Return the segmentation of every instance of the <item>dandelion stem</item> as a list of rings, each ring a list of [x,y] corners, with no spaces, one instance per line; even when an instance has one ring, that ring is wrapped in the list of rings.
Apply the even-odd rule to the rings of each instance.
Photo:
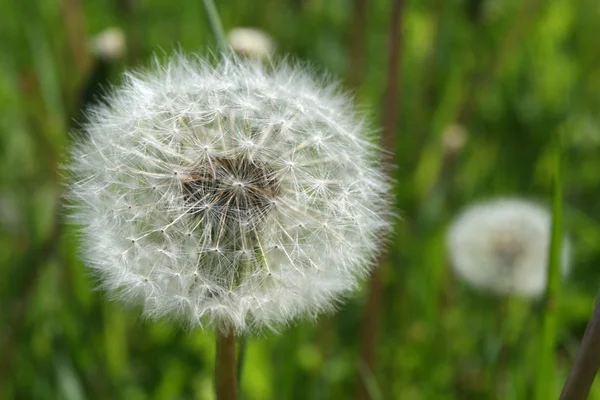
[[[542,326],[540,348],[536,373],[535,392],[535,400],[546,400],[552,397],[552,389],[554,380],[555,364],[555,349],[558,326],[558,317],[556,306],[560,290],[561,276],[562,225],[562,205],[563,207],[561,180],[561,153],[559,137],[556,137],[551,145],[554,159],[553,196],[551,241],[550,245],[548,277],[545,297],[542,309]]]
[[[402,33],[403,0],[394,0],[391,16],[391,24],[389,36],[389,54],[387,84],[384,100],[383,125],[383,147],[389,151],[386,155],[384,161],[390,168],[394,161],[395,129],[397,124],[399,89],[398,91],[399,69],[401,54]],[[375,352],[379,327],[381,321],[383,288],[382,281],[382,268],[386,263],[387,255],[382,254],[378,260],[378,268],[374,271],[369,284],[369,293],[362,323],[361,353],[359,365],[362,371],[373,376],[375,372]],[[364,373],[358,378],[357,399],[369,399],[368,383],[363,379]],[[391,175],[391,169],[386,172]]]
[[[236,374],[238,386],[242,379],[243,369],[245,363],[247,346],[247,339],[245,336],[241,336],[239,342],[239,347],[237,363],[237,376]]]
[[[561,394],[560,400],[586,400],[597,372],[600,368],[600,295],[596,300],[594,311],[586,329],[583,339],[572,369]]]
[[[364,60],[365,58],[367,14],[368,8],[367,0],[354,0],[353,4],[352,21],[350,33],[350,48],[349,52],[347,77],[348,85],[354,89],[360,86],[364,77]]]
[[[236,352],[236,342],[234,332],[231,329],[224,333],[217,329],[216,338],[215,380],[216,388],[216,396],[217,400],[237,400],[237,375]]]
[[[222,50],[226,50],[228,48],[226,38],[221,22],[218,12],[213,0],[203,0],[203,1],[207,16],[211,25],[211,28],[219,46]]]

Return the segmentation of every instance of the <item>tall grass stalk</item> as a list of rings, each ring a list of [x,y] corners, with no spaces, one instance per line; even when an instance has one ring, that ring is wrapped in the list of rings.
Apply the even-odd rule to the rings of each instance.
[[[521,387],[511,374],[524,359],[519,350],[521,343],[526,342],[524,324],[527,317],[528,307],[526,310],[523,303],[520,299],[513,296],[506,296],[499,301],[495,315],[496,319],[496,323],[494,328],[498,336],[494,339],[498,341],[497,353],[495,353],[492,366],[489,371],[490,383],[489,390],[490,398],[512,398],[514,391],[521,392]]]
[[[572,369],[561,394],[560,400],[586,400],[596,375],[600,367],[600,295],[596,300],[594,311],[587,327],[579,350]]]
[[[563,238],[563,204],[561,178],[562,180],[562,165],[560,139],[558,135],[552,142],[553,174],[553,194],[551,240],[549,254],[549,264],[548,277],[545,296],[542,306],[542,326],[540,334],[540,344],[537,362],[534,396],[535,400],[546,400],[551,398],[555,372],[555,351],[559,318],[557,307],[557,302],[560,295],[561,277],[561,254]]]

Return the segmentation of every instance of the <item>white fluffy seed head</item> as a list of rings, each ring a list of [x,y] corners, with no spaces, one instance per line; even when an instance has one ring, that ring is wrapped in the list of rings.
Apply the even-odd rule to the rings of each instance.
[[[543,294],[547,279],[549,249],[551,234],[551,216],[545,208],[537,204],[519,199],[499,199],[470,206],[454,220],[447,234],[447,246],[452,267],[461,278],[479,289],[499,294],[510,294],[526,297],[536,297]],[[569,271],[570,246],[566,238],[562,246],[562,271],[565,275]]]
[[[389,184],[379,164],[379,152],[347,97],[334,85],[315,81],[304,68],[283,64],[269,67],[227,56],[215,66],[199,58],[179,56],[149,71],[126,75],[125,83],[96,108],[89,111],[88,138],[75,146],[69,168],[74,178],[70,191],[74,221],[82,227],[84,258],[95,271],[104,287],[120,300],[143,305],[145,315],[152,318],[171,317],[192,327],[206,326],[243,332],[248,329],[274,328],[301,316],[313,316],[329,308],[356,286],[357,279],[367,275],[383,236],[389,229]]]

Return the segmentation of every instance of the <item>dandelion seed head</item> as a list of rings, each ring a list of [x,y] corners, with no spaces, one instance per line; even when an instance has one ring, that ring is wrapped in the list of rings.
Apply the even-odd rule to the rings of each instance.
[[[260,30],[253,28],[247,28],[239,27],[231,30],[228,35],[228,42],[232,49],[240,56],[246,57],[257,60],[266,59],[273,54],[275,47],[274,40],[266,33]]]
[[[179,55],[152,70],[126,75],[125,83],[108,97],[107,101],[89,111],[88,140],[75,145],[69,169],[74,178],[70,192],[74,221],[81,226],[85,261],[93,268],[105,288],[121,301],[143,305],[145,315],[151,318],[170,317],[192,327],[233,328],[239,333],[249,329],[274,328],[302,316],[313,316],[332,307],[355,287],[358,279],[367,275],[389,225],[389,183],[378,161],[379,150],[347,97],[333,84],[315,80],[305,68],[283,64],[267,68],[229,55],[215,66],[199,58]]]
[[[120,28],[114,27],[110,27],[99,33],[92,39],[90,44],[93,54],[105,60],[113,60],[121,58],[124,54],[126,50],[126,40],[124,32]]]
[[[451,124],[445,128],[442,134],[442,146],[444,154],[448,156],[454,156],[462,151],[467,141],[468,137],[467,131],[464,126],[457,124]]]
[[[543,294],[547,279],[549,245],[551,236],[551,216],[545,208],[537,204],[519,199],[499,199],[470,206],[454,220],[448,232],[447,239],[448,251],[452,267],[460,277],[477,288],[499,294],[513,294],[525,297],[536,297]],[[569,270],[570,248],[567,238],[562,245],[562,271],[565,275]]]

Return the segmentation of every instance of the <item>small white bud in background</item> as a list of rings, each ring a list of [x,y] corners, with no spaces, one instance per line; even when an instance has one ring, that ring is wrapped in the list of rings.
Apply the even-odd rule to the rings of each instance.
[[[25,221],[23,221],[23,216],[19,207],[19,204],[14,194],[7,192],[0,192],[0,231],[5,230],[12,233],[16,233],[22,230],[25,226]]]
[[[124,54],[126,50],[126,41],[124,32],[120,28],[114,27],[109,27],[92,38],[90,47],[92,52],[95,56],[104,60],[113,60],[121,58]]]
[[[228,40],[229,44],[236,54],[253,59],[258,60],[266,59],[274,53],[275,44],[273,39],[266,33],[260,30],[252,28],[235,28],[230,31],[228,35]]]
[[[519,199],[500,199],[473,205],[464,210],[452,223],[447,236],[447,246],[452,267],[460,277],[477,288],[498,294],[515,295],[526,297],[537,297],[543,294],[547,279],[550,240],[551,236],[551,216],[545,208],[537,204]],[[565,238],[562,249],[562,271],[565,276],[569,270],[570,246]]]
[[[442,140],[443,152],[445,156],[454,156],[461,152],[465,145],[467,140],[467,132],[464,126],[457,124],[451,124],[445,128],[442,134]]]

